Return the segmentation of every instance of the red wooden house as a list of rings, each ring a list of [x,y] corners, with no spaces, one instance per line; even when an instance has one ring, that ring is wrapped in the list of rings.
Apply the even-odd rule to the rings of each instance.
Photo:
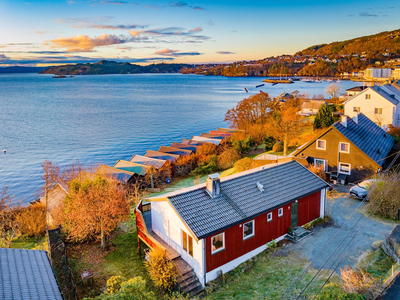
[[[250,258],[265,250],[269,242],[283,239],[290,227],[301,226],[325,215],[327,183],[315,175],[296,161],[292,161],[277,165],[270,165],[254,169],[220,179],[218,174],[209,175],[206,183],[150,199],[152,208],[143,213],[142,203],[136,208],[138,237],[149,246],[162,245],[172,254],[174,259],[182,259],[191,266],[202,286],[216,278],[219,271],[228,272]]]

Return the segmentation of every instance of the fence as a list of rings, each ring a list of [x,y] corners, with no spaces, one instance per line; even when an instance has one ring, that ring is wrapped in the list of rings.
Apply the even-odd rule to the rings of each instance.
[[[70,268],[68,263],[68,259],[65,245],[61,237],[61,227],[55,229],[49,230],[47,228],[47,236],[49,252],[49,256],[51,264],[55,273],[63,295],[65,300],[78,300],[77,289],[75,283],[74,283],[72,270]]]

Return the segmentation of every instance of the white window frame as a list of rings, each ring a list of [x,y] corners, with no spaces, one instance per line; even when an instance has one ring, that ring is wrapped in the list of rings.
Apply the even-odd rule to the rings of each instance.
[[[316,149],[321,150],[326,150],[326,140],[322,140],[318,139],[316,141]],[[318,142],[321,142],[319,141],[324,142],[324,147],[320,147],[318,146]]]
[[[278,217],[282,217],[283,215],[283,208],[284,207],[278,209]]]
[[[243,240],[247,240],[249,238],[254,236],[255,234],[255,220],[253,220],[243,223],[242,228],[243,226]],[[248,223],[250,223],[250,221],[253,225],[252,226],[253,230],[252,234],[245,237],[244,234],[244,230],[245,226],[244,225]]]
[[[338,173],[349,175],[351,175],[351,164],[349,163],[339,162],[338,165]],[[341,171],[341,165],[344,164],[349,165],[349,171],[347,172]]]
[[[317,158],[314,158],[314,166],[318,167],[317,166],[316,160],[317,161],[318,160],[319,161],[323,161],[324,163],[323,171],[326,171],[326,166],[327,168],[326,164],[326,160]]]
[[[222,233],[215,235],[211,237],[211,253],[214,254],[215,254],[221,251],[225,250],[225,234],[223,231]],[[223,246],[221,248],[217,249],[214,252],[213,247],[213,238],[222,234],[223,236]]]
[[[273,219],[272,212],[271,212],[267,214],[267,222],[271,222]]]
[[[339,152],[344,153],[350,153],[350,143],[344,142],[340,142],[339,145]],[[348,151],[346,151],[342,150],[341,145],[343,144],[347,144],[348,146]]]

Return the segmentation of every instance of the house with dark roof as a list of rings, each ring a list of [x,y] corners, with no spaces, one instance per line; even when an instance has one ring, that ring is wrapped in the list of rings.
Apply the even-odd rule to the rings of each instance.
[[[166,162],[166,160],[164,160],[153,158],[137,155],[133,155],[131,159],[128,161],[135,163],[145,165],[152,167],[153,167],[156,169],[160,169]]]
[[[166,250],[173,262],[177,260],[184,261],[187,265],[186,270],[190,270],[199,281],[198,285],[204,286],[207,282],[216,279],[220,272],[228,272],[247,260],[265,250],[272,240],[279,241],[288,233],[289,228],[303,225],[325,215],[327,183],[296,161],[293,160],[287,163],[264,166],[222,178],[217,174],[209,175],[206,183],[155,197],[149,199],[149,204],[139,203],[135,210],[139,245],[143,242],[150,248],[160,247]]]
[[[381,128],[363,114],[361,113],[353,118],[346,116],[342,116],[342,120],[335,123],[311,140],[291,154],[295,158],[303,164],[311,164],[319,167],[326,172],[331,173],[343,174],[351,182],[358,181],[370,176],[380,170],[385,169],[388,160],[386,158],[390,154],[394,144],[394,139]]]
[[[180,156],[175,154],[160,152],[158,151],[148,150],[145,155],[145,157],[148,157],[162,160],[166,160],[171,162],[175,162]]]
[[[364,89],[346,101],[344,103],[344,114],[351,117],[356,115],[358,113],[362,113],[378,125],[384,128],[390,124],[397,126],[400,126],[400,91],[394,84],[384,84],[380,86],[372,86]]]
[[[169,154],[173,154],[181,156],[184,156],[192,154],[193,152],[194,151],[190,150],[179,148],[165,146],[161,146],[158,151],[159,152],[161,152]]]
[[[358,86],[344,90],[347,92],[347,96],[351,97],[356,95],[360,93],[365,89],[369,87],[367,86]]]
[[[24,300],[29,299],[52,300],[63,300],[63,298],[49,260],[45,251],[41,250],[10,249],[0,248],[0,298],[6,300]]]

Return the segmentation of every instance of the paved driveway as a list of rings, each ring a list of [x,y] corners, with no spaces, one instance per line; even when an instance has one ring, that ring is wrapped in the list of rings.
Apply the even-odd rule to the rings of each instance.
[[[349,187],[339,187],[339,195],[328,197],[327,204],[327,212],[333,220],[334,224],[325,228],[321,226],[313,230],[313,234],[296,244],[288,244],[289,248],[299,253],[312,262],[315,268],[336,269],[336,273],[340,273],[340,269],[347,265],[354,266],[358,261],[361,255],[369,249],[379,247],[379,241],[384,240],[384,234],[389,234],[396,224],[395,223],[383,221],[375,218],[363,217],[363,212],[365,209],[365,204],[360,205],[361,201],[348,196]],[[344,258],[339,264],[339,262],[345,254]],[[360,221],[356,226],[357,221]],[[345,228],[341,229],[342,225]]]

